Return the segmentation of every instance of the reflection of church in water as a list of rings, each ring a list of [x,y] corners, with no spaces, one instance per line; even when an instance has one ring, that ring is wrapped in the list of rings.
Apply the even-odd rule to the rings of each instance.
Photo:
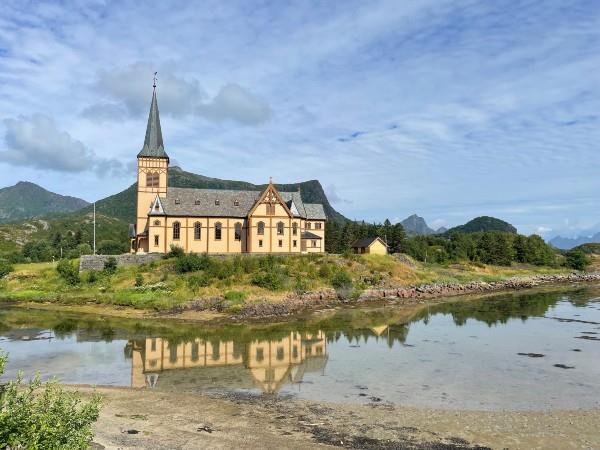
[[[258,388],[267,393],[275,393],[285,384],[293,384],[301,382],[305,373],[312,372],[323,373],[327,360],[326,335],[320,331],[315,333],[289,332],[279,339],[269,340],[256,340],[245,342],[196,339],[188,342],[172,343],[162,338],[149,338],[131,341],[128,345],[132,360],[131,379],[131,387],[147,387],[164,390],[223,389],[247,389]]]

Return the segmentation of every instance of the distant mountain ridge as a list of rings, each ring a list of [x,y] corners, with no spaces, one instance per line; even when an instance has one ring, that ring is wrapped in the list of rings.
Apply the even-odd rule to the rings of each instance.
[[[417,215],[417,214],[413,214],[400,222],[408,235],[427,235],[434,234],[436,230],[434,230],[428,226],[424,218]]]
[[[549,241],[549,244],[555,247],[560,249],[567,250],[577,247],[584,244],[595,243],[600,243],[600,231],[589,236],[580,236],[573,238],[568,238],[560,236],[556,236]]]
[[[90,204],[86,201],[79,198],[57,194],[49,191],[34,183],[21,181],[13,186],[7,187],[0,189],[0,223],[15,221],[39,217],[55,213],[65,213],[76,211]]]

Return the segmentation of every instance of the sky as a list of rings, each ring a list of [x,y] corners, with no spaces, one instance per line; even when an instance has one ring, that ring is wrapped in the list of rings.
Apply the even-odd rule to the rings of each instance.
[[[509,221],[525,234],[571,235],[600,228],[600,1],[447,1],[443,0],[219,1],[52,1],[1,0],[0,5],[0,188],[26,179],[52,191],[93,201],[118,192],[135,182],[136,155],[143,143],[155,70],[164,143],[172,163],[188,171],[212,177],[266,183],[271,175],[277,184],[319,179],[334,207],[350,219],[397,221],[417,212],[433,227],[458,225],[480,215],[490,215]]]

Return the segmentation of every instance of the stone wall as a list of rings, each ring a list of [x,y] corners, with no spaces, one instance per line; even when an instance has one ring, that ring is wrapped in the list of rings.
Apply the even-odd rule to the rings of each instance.
[[[116,260],[118,266],[126,266],[147,263],[154,261],[159,260],[164,256],[161,254],[124,254],[120,255],[82,255],[80,258],[80,262],[79,271],[98,270],[104,269],[104,265],[107,260],[113,256]]]

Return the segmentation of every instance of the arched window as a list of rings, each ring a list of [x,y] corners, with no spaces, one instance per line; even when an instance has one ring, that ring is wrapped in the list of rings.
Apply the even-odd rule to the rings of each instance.
[[[201,238],[201,223],[199,222],[195,222],[194,225],[194,239],[196,240],[200,240]]]
[[[292,225],[292,231],[294,236],[298,235],[297,234],[298,224],[294,222]]]
[[[149,187],[159,187],[159,173],[157,172],[148,172],[150,173],[146,173],[146,186]]]
[[[214,227],[215,235],[215,240],[221,240],[222,234],[222,225],[220,222],[216,222]]]
[[[234,239],[237,241],[241,241],[242,231],[242,224],[238,222],[238,223],[235,224],[234,229]]]
[[[172,228],[173,226],[173,239],[175,240],[179,240],[180,238],[180,223],[178,222],[174,222]]]
[[[264,229],[265,225],[264,222],[260,221],[262,222],[258,222],[257,227],[257,233],[260,235],[264,235]]]
[[[284,233],[284,223],[282,222],[278,222],[277,225],[277,234],[279,235],[283,235]]]

